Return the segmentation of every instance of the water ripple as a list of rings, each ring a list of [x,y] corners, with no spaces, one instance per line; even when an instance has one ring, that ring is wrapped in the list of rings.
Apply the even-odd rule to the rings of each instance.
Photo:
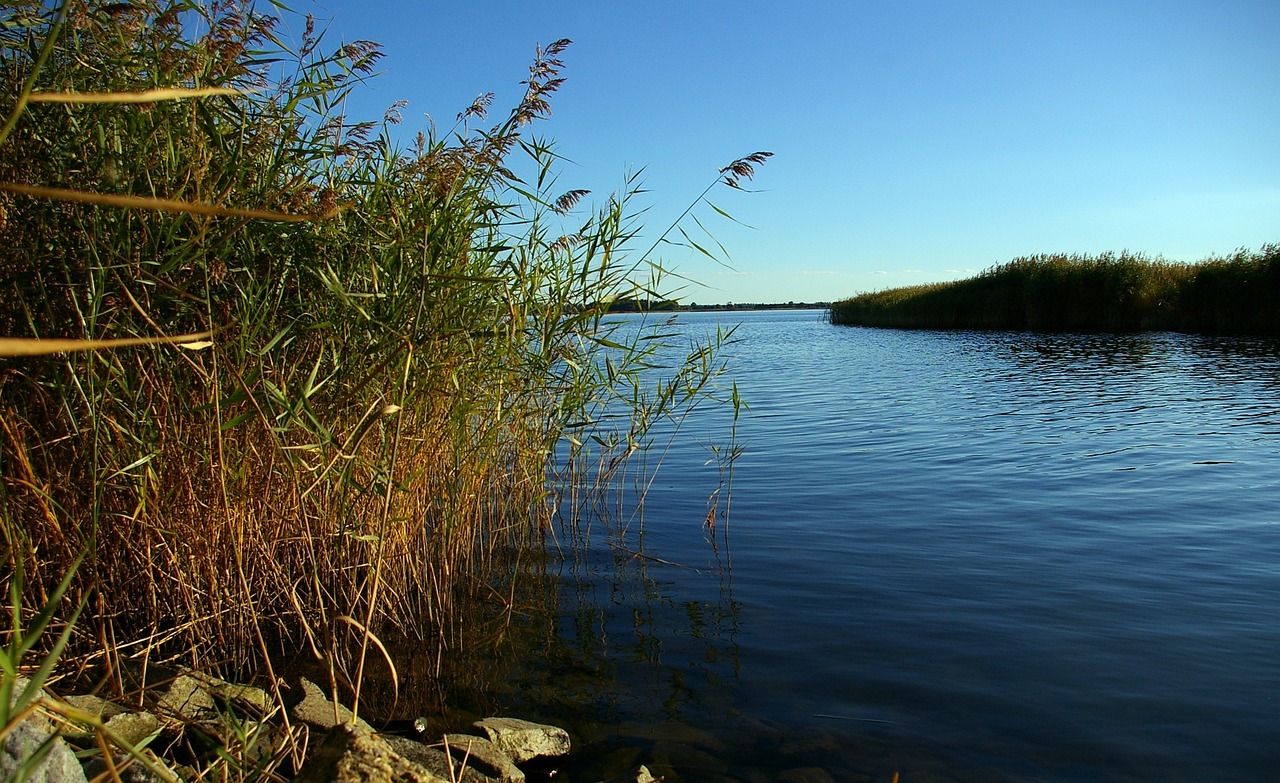
[[[1124,335],[904,332],[830,327],[806,313],[757,313],[740,317],[736,380],[752,408],[739,427],[747,449],[736,467],[732,510],[732,592],[740,613],[734,632],[738,676],[717,685],[742,713],[802,724],[817,715],[854,716],[873,722],[895,742],[1035,780],[1263,780],[1280,770],[1280,441],[1280,341],[1159,334]],[[677,475],[650,499],[649,520],[695,517],[705,490],[693,477],[705,454],[677,447],[667,459]],[[657,521],[648,526],[673,561],[695,561],[704,555],[705,541]],[[662,589],[677,601],[706,587],[669,571]],[[721,315],[681,317],[695,327]]]

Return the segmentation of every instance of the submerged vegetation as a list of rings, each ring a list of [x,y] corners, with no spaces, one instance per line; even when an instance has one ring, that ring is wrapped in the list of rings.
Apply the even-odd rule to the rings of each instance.
[[[833,304],[829,314],[834,324],[903,328],[1068,331],[1125,331],[1148,330],[1267,334],[1280,334],[1280,245],[1270,244],[1255,252],[1240,250],[1230,256],[1210,258],[1195,264],[1179,264],[1138,254],[1046,255],[1019,258],[966,280],[867,293]]]
[[[405,636],[436,652],[466,644],[468,625],[455,609],[462,596],[475,596],[509,614],[514,559],[553,536],[561,465],[577,466],[571,486],[604,486],[645,446],[652,426],[719,394],[721,333],[682,348],[684,358],[655,369],[671,342],[660,320],[618,328],[604,318],[612,301],[672,300],[652,239],[638,248],[637,178],[584,212],[585,191],[559,186],[552,144],[531,134],[561,82],[563,40],[537,50],[522,99],[502,120],[489,124],[492,95],[480,96],[446,133],[424,132],[406,149],[396,142],[397,105],[378,122],[355,121],[342,114],[344,99],[372,74],[381,52],[361,40],[328,51],[309,17],[301,41],[283,40],[280,19],[239,3],[142,0],[127,4],[19,0],[0,11],[0,343],[0,565],[17,620],[39,615],[60,643],[29,650],[99,667],[109,689],[123,689],[122,669],[164,661],[239,676],[271,673],[279,657],[306,650],[356,705],[370,670],[388,682],[384,640]],[[712,173],[711,183],[737,188],[769,154],[756,152]]]

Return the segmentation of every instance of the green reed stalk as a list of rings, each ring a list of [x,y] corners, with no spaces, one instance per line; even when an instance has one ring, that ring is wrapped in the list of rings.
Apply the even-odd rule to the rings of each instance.
[[[133,661],[165,660],[241,673],[266,669],[300,648],[321,659],[358,697],[386,637],[416,637],[454,648],[471,637],[455,606],[467,596],[492,601],[492,583],[507,581],[510,553],[541,544],[554,522],[558,444],[568,439],[573,464],[593,466],[597,488],[623,474],[657,422],[677,419],[718,394],[723,336],[696,345],[655,381],[653,366],[670,348],[660,322],[626,333],[605,319],[609,302],[638,295],[664,300],[667,271],[652,250],[637,255],[637,178],[590,211],[576,207],[586,192],[557,187],[556,153],[525,130],[548,113],[567,40],[537,51],[522,101],[500,122],[484,130],[490,98],[478,99],[447,135],[421,134],[410,149],[396,144],[394,107],[381,122],[355,122],[341,114],[344,97],[368,78],[382,53],[370,42],[355,42],[327,52],[309,20],[300,43],[288,47],[277,34],[280,19],[231,2],[140,0],[129,5],[65,3],[56,10],[25,0],[0,13],[0,103],[13,107],[0,161],[0,335],[88,348],[0,358],[0,498],[9,572],[28,575],[21,600],[28,612],[70,572],[69,603],[88,607],[66,649],[86,661],[109,659],[117,676]],[[767,157],[760,152],[729,164],[717,178],[734,187]],[[608,419],[619,425],[586,438],[592,424]],[[525,182],[512,169],[537,172]]]

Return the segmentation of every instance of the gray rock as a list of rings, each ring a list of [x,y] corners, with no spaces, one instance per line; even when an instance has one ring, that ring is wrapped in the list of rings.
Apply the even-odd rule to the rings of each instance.
[[[462,783],[496,783],[496,779],[482,774],[474,768],[452,760],[441,748],[429,746],[416,740],[401,736],[387,735],[382,737],[397,753],[441,778]]]
[[[611,778],[603,783],[656,783],[657,779],[652,775],[647,767],[641,765],[628,772]]]
[[[173,717],[183,721],[197,720],[213,710],[217,704],[209,691],[209,679],[185,674],[174,679],[157,701],[156,710],[161,714]]]
[[[273,697],[265,690],[251,686],[222,682],[210,684],[209,692],[215,699],[228,705],[250,713],[255,717],[261,717],[267,715],[275,705]]]
[[[104,722],[127,711],[122,707],[99,697],[91,695],[70,695],[62,699],[70,707],[98,718]],[[76,741],[93,737],[93,729],[86,724],[77,723],[63,728],[62,735]]]
[[[484,732],[486,736],[517,764],[539,757],[557,757],[567,755],[570,751],[570,737],[563,728],[511,718],[491,717],[476,722],[472,725]]]
[[[250,762],[256,764],[272,758],[276,752],[290,743],[288,729],[279,723],[249,719],[237,722],[233,730],[228,732],[227,724],[213,725],[208,728],[207,733],[213,736],[220,736],[225,746],[230,739],[229,734],[235,737],[229,741],[238,748],[237,752]]]
[[[330,730],[318,747],[314,749],[294,780],[294,783],[450,783],[449,779],[440,777],[400,755],[382,738],[353,724],[340,724]]]
[[[149,761],[160,773],[155,771],[127,755],[122,754],[114,757],[113,763],[122,783],[177,783],[181,781],[194,779],[194,774],[184,777],[163,762],[153,758]],[[91,780],[99,776],[105,775],[107,780],[111,779],[108,768],[101,757],[95,757],[84,763],[85,775]],[[189,772],[194,773],[190,768],[186,768]]]
[[[85,783],[87,777],[71,749],[58,734],[50,720],[34,711],[7,734],[0,746],[0,780],[7,781],[15,778],[19,770],[28,767],[30,771],[26,779],[30,783]],[[31,686],[29,681],[19,678],[14,685],[11,708]],[[48,697],[43,690],[38,690],[31,695],[36,699]]]
[[[372,727],[362,719],[354,719],[351,710],[331,700],[317,685],[302,677],[299,687],[295,689],[295,695],[300,699],[290,706],[290,715],[296,720],[314,727],[325,729],[331,729],[340,724],[353,723],[360,732],[373,733]]]
[[[127,709],[100,697],[92,695],[70,695],[63,699],[67,704],[79,710],[99,717],[105,721],[127,711]]]
[[[121,713],[113,716],[107,720],[105,724],[108,730],[130,745],[136,747],[155,736],[161,730],[161,725],[156,716],[145,712],[139,713]]]
[[[487,739],[463,734],[445,734],[442,740],[442,745],[455,762],[461,762],[488,777],[507,783],[524,783],[525,775],[502,749]]]

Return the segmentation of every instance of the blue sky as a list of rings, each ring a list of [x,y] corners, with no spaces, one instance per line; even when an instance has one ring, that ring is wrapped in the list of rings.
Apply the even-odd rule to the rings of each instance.
[[[567,82],[554,98],[552,118],[536,128],[568,159],[560,183],[590,189],[598,201],[620,186],[627,171],[644,170],[646,225],[656,234],[733,159],[761,149],[776,154],[758,173],[752,194],[717,191],[712,200],[752,229],[713,219],[709,224],[731,253],[733,270],[673,249],[664,259],[705,286],[685,288],[683,298],[697,302],[834,300],[869,290],[964,277],[1026,253],[1136,250],[1186,262],[1280,239],[1280,3],[1269,0],[1053,2],[698,2],[694,0],[433,3],[402,0],[308,0],[293,7],[331,21],[329,43],[369,38],[384,45],[381,73],[351,102],[349,114],[372,119],[403,98],[406,139],[433,117],[443,129],[480,93],[495,92],[495,119],[518,101],[535,45],[566,37],[575,41],[565,54]]]

